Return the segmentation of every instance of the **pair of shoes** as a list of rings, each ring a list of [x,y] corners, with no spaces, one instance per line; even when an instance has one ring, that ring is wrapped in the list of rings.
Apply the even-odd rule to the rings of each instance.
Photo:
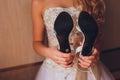
[[[79,16],[78,21],[79,28],[82,32],[83,37],[84,39],[83,38],[82,49],[81,54],[84,56],[88,56],[92,54],[92,50],[93,46],[98,34],[98,26],[96,22],[92,16],[88,13],[86,11],[82,11]],[[68,14],[70,13],[65,12],[61,12],[57,17],[55,21],[54,27],[55,33],[56,31],[56,36],[58,40],[60,47],[60,51],[65,52],[63,53],[67,53],[71,52],[69,41],[69,35],[73,28],[74,23],[73,22],[72,17]]]

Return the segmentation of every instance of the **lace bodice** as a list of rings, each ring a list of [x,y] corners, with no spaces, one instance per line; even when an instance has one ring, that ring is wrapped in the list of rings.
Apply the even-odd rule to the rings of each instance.
[[[73,34],[77,32],[74,30],[78,27],[77,23],[79,14],[80,14],[80,10],[79,12],[75,7],[64,8],[58,7],[52,7],[54,8],[49,8],[45,10],[43,17],[46,30],[48,39],[48,46],[50,47],[59,46],[59,44],[55,33],[54,26],[55,21],[57,17],[60,13],[64,11],[70,14],[71,18],[72,16],[74,26],[72,32]],[[66,68],[64,68],[57,64],[52,60],[47,58],[47,59],[44,60],[44,64],[42,65],[46,65],[49,69],[59,72],[65,73],[65,74],[71,71],[71,69],[67,69],[66,71]],[[76,70],[75,66],[74,68],[73,66],[72,70]],[[78,34],[73,35],[75,36]],[[79,37],[80,39],[80,34]],[[75,40],[74,42],[76,42]],[[71,35],[72,37],[72,34]]]
[[[54,23],[56,19],[60,12],[65,11],[70,14],[73,19],[75,25],[76,20],[75,22],[75,16],[78,17],[78,15],[80,12],[81,11],[77,11],[75,7],[64,8],[58,7],[51,7],[53,8],[49,8],[45,10],[43,17],[46,28],[48,39],[48,45],[49,47],[53,46],[57,46],[58,45],[58,41],[55,34],[54,27]]]

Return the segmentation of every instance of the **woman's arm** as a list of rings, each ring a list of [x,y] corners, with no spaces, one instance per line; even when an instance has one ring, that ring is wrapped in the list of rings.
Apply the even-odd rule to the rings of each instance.
[[[43,5],[41,1],[41,3],[37,0],[33,0],[32,3],[32,16],[33,30],[33,45],[34,49],[36,52],[37,53],[41,55],[42,56],[46,57],[50,57],[49,51],[49,47],[48,49],[44,44],[44,33],[45,29],[44,24],[42,17],[42,5]]]

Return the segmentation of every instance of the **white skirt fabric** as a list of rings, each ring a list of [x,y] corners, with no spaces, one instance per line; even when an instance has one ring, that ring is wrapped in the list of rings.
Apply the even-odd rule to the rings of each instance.
[[[35,80],[115,80],[113,76],[112,75],[104,65],[100,62],[98,62],[101,75],[100,74],[100,79],[96,79],[95,76],[95,74],[99,74],[97,72],[95,73],[92,72],[92,68],[90,71],[86,72],[82,72],[81,74],[77,73],[77,70],[75,69],[64,69],[66,68],[61,69],[61,67],[54,67],[51,65],[55,63],[50,63],[49,65],[49,62],[52,62],[49,60],[45,60],[41,66],[38,72]],[[88,74],[87,75],[84,79],[84,77],[80,77],[79,79],[76,79],[76,75],[81,76],[84,74]],[[48,61],[48,64],[47,62]]]

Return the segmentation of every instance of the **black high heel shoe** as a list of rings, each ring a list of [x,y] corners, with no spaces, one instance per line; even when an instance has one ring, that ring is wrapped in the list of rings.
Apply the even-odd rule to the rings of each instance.
[[[61,12],[57,17],[55,21],[54,27],[55,33],[56,31],[56,36],[58,40],[60,48],[60,52],[61,51],[65,53],[67,53],[71,52],[69,41],[69,35],[73,27],[73,21],[71,16],[66,12]]]
[[[84,56],[88,56],[92,54],[92,52],[93,46],[98,34],[98,26],[96,22],[92,16],[88,13],[86,11],[82,11],[79,16],[78,23],[79,27],[81,30],[84,38],[82,48],[82,52],[80,53]]]

